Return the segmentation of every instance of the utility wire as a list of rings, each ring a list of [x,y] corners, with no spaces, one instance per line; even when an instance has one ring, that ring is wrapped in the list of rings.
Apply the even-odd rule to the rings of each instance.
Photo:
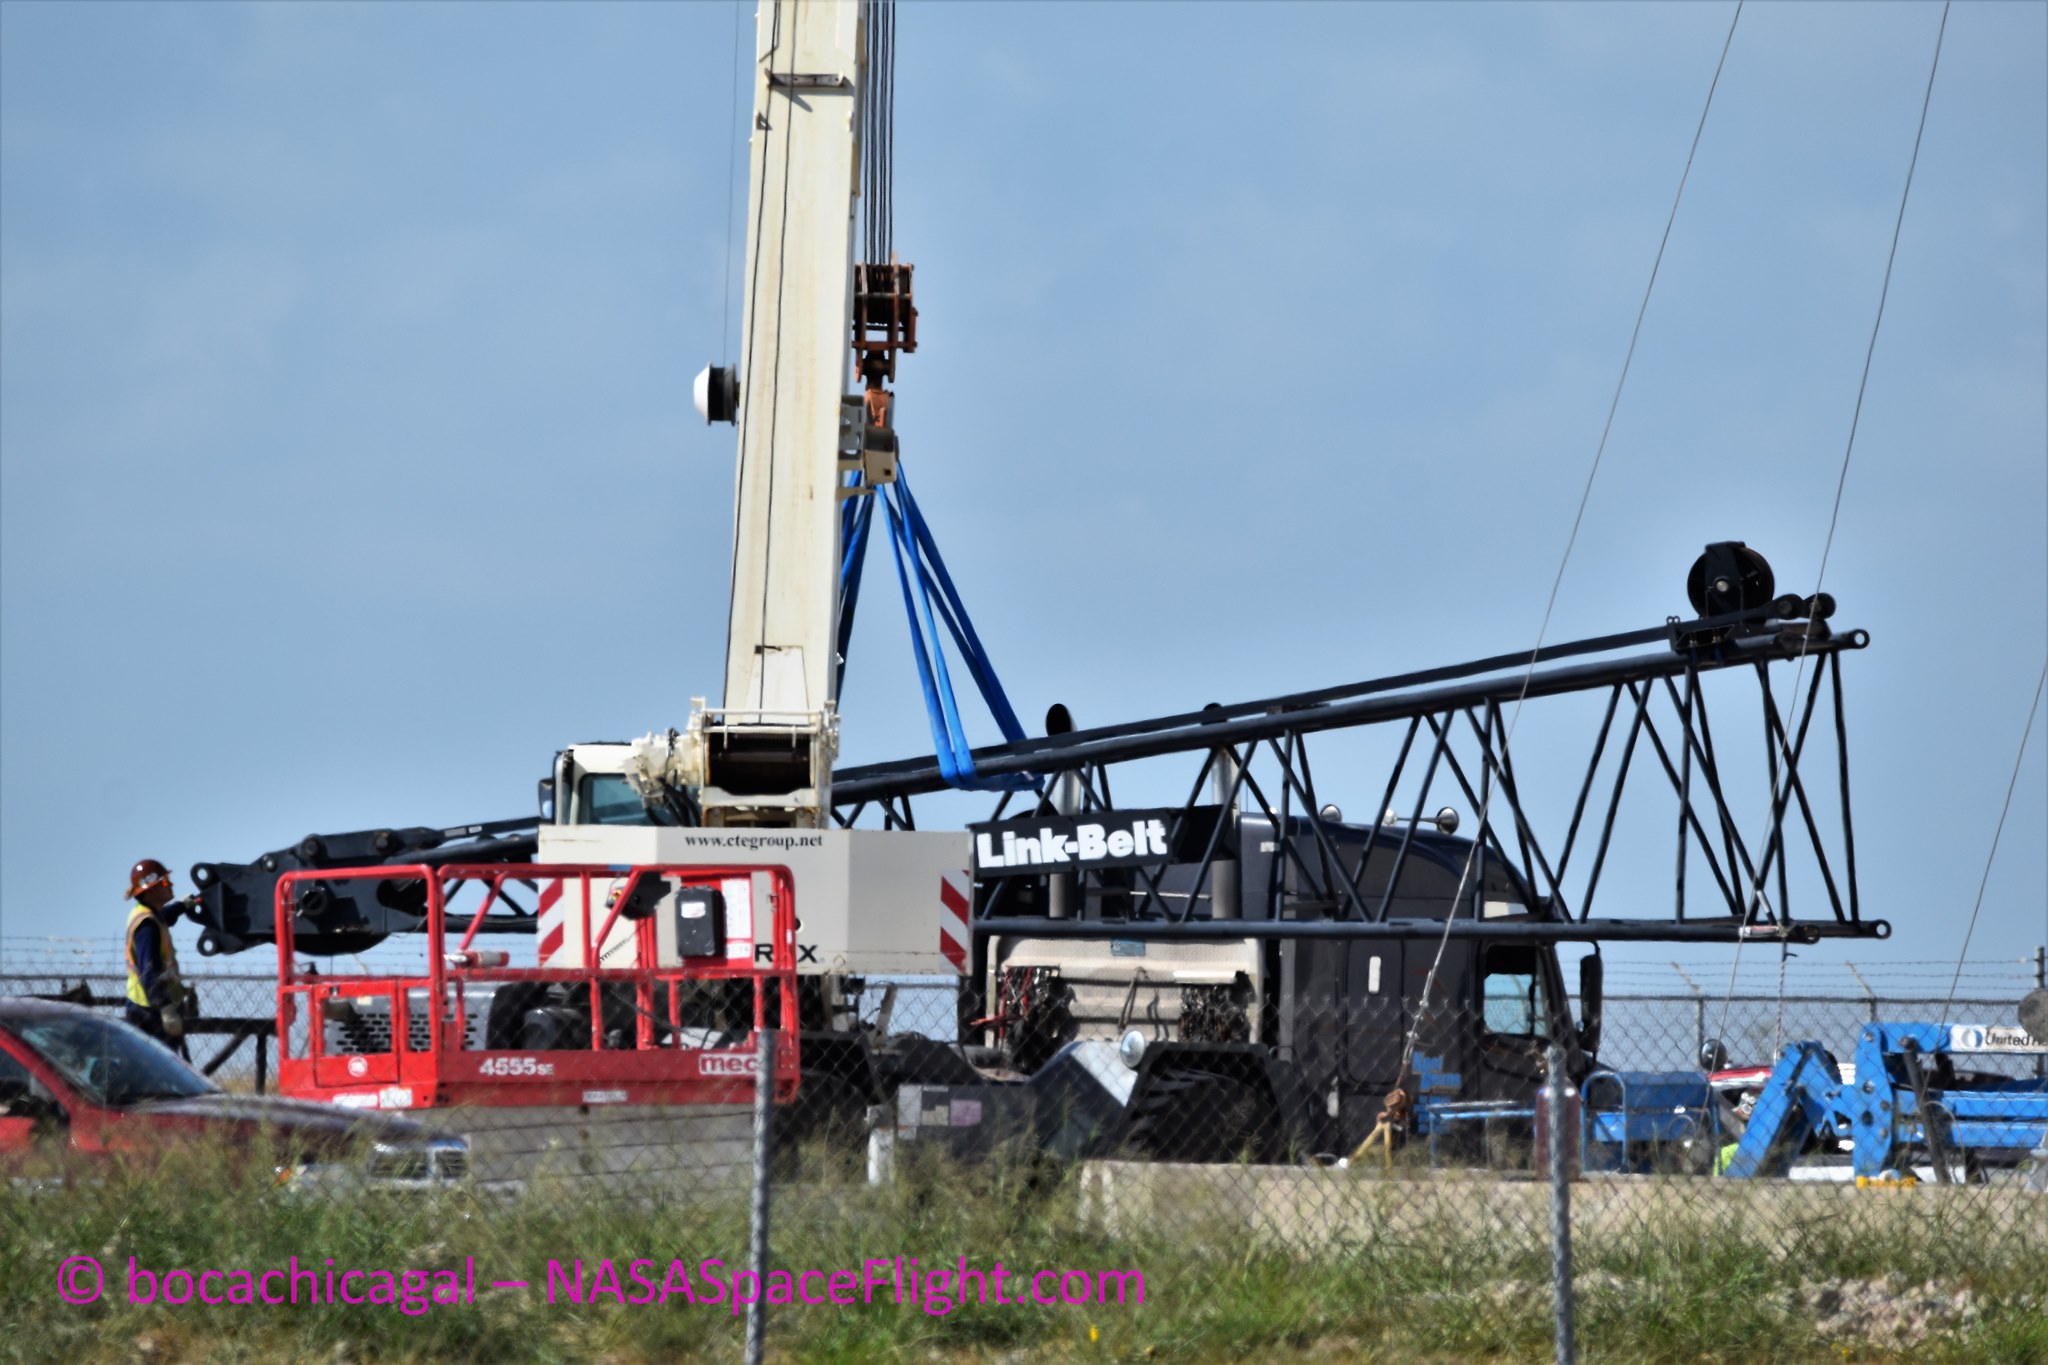
[[[1568,538],[1550,589],[1536,639],[1501,740],[1502,753],[1507,754],[1537,665],[1564,577],[1576,543],[1610,436],[1657,278],[1745,1],[1738,0],[1710,83],[1652,265],[1596,449],[1583,486]],[[1445,919],[1445,927],[1424,982],[1414,1022],[1405,1043],[1400,1075],[1406,1074],[1450,936],[1451,925],[1469,887],[1476,860],[1485,840],[1475,838]],[[1488,786],[1477,816],[1477,830],[1485,832],[1491,799],[1497,786]]]
[[[1888,251],[1876,313],[1867,346],[1814,589],[1816,598],[1821,591],[1837,527],[1865,395],[1886,305],[1904,219],[1923,138],[1949,14],[1950,0],[1945,0],[1912,149]],[[1790,716],[1779,738],[1785,762],[1784,789],[1773,788],[1772,811],[1780,817],[1797,773],[1792,764]],[[1802,637],[1791,695],[1796,708],[1812,636]],[[1751,914],[1763,896],[1764,865],[1760,860],[1750,896]],[[1782,931],[1788,927],[1781,906],[1773,914],[1780,920],[1780,956],[1790,950]],[[1744,939],[1738,937],[1732,962],[1730,994],[1733,990],[1734,969],[1739,965]],[[1725,1031],[1728,1008],[1725,1000],[1716,1032]]]
[[[731,61],[732,83],[729,101],[731,115],[728,138],[728,196],[725,214],[725,243],[721,325],[714,354],[723,354],[730,339],[730,318],[732,298],[732,250],[734,231],[734,210],[736,201],[735,174],[740,141],[737,136],[739,113],[739,81],[743,4],[734,0],[733,44]]]
[[[1953,1002],[1984,898],[2003,827],[2011,806],[2036,715],[2040,707],[2044,686],[2048,686],[2048,659],[2044,659],[2043,667],[2027,714],[2027,718],[1999,818],[1996,824],[1970,919],[1961,947],[1941,1018],[1946,1021],[1949,1007]]]
[[[1885,267],[1876,316],[1868,343],[1835,493],[1815,590],[1817,594],[1825,574],[1836,530],[1873,359],[1887,300],[1898,246],[1924,133],[1950,9],[1950,0],[1945,0],[1906,177],[1896,217]]]

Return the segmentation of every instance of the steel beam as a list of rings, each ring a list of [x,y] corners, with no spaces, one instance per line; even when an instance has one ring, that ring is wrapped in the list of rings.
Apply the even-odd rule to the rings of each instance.
[[[977,938],[997,937],[1078,940],[1174,941],[1405,940],[1433,941],[1447,935],[1443,921],[1271,920],[1055,920],[1032,915],[976,920],[971,927]],[[1775,925],[1741,926],[1732,920],[1687,922],[1608,919],[1584,921],[1451,920],[1447,937],[1457,940],[1546,943],[1627,941],[1730,944],[1740,941],[1778,941],[1781,936]],[[1812,945],[1824,938],[1888,938],[1890,924],[1881,920],[1857,924],[1795,923],[1784,932],[1785,942]]]
[[[1868,634],[1854,630],[1818,640],[1773,635],[1721,642],[1710,659],[1674,651],[1562,667],[1382,695],[1420,676],[1448,676],[1501,667],[1498,660],[1338,689],[1349,701],[1306,701],[1307,693],[1239,705],[1216,712],[1197,712],[1120,727],[1108,727],[973,751],[976,771],[984,775],[1057,772],[1174,753],[1248,744],[1285,736],[1406,719],[1463,708],[1582,691],[1620,683],[1676,677],[1691,669],[1707,672],[1807,656],[1819,658],[1868,645]],[[841,769],[835,779],[833,799],[839,805],[935,792],[948,788],[935,757]]]

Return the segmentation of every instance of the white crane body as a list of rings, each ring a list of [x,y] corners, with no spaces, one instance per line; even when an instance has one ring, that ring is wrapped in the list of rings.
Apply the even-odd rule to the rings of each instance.
[[[795,873],[802,968],[810,973],[944,971],[943,947],[965,945],[965,922],[943,943],[937,928],[949,902],[963,905],[970,851],[965,833],[831,829],[830,783],[839,725],[836,699],[841,507],[848,470],[865,469],[868,487],[890,476],[890,455],[870,448],[868,408],[852,386],[855,222],[860,188],[863,14],[855,0],[765,0],[757,14],[742,333],[733,417],[738,429],[731,592],[722,707],[695,697],[687,726],[625,744],[584,744],[562,751],[554,777],[555,820],[538,831],[541,861],[610,864],[777,862]],[[571,931],[548,965],[575,965],[583,935]],[[670,796],[694,808],[670,823],[648,822]]]

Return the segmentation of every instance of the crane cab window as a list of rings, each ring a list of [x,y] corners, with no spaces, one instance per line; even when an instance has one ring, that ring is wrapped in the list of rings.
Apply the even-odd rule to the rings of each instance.
[[[1551,1011],[1536,949],[1522,946],[1492,946],[1486,950],[1480,986],[1480,1000],[1485,1030],[1493,1034],[1527,1038],[1548,1036]]]
[[[578,781],[571,823],[585,825],[664,825],[674,823],[648,807],[630,785],[624,774],[586,773]]]

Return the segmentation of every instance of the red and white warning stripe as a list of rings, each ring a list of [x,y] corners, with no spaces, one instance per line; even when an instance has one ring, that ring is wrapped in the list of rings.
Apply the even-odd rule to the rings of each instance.
[[[560,949],[564,939],[567,908],[562,902],[563,879],[555,879],[547,884],[538,901],[538,935],[537,966],[548,967],[554,954]]]
[[[940,893],[939,950],[958,972],[969,971],[968,945],[971,941],[969,926],[970,911],[969,880],[966,873],[942,873]]]

